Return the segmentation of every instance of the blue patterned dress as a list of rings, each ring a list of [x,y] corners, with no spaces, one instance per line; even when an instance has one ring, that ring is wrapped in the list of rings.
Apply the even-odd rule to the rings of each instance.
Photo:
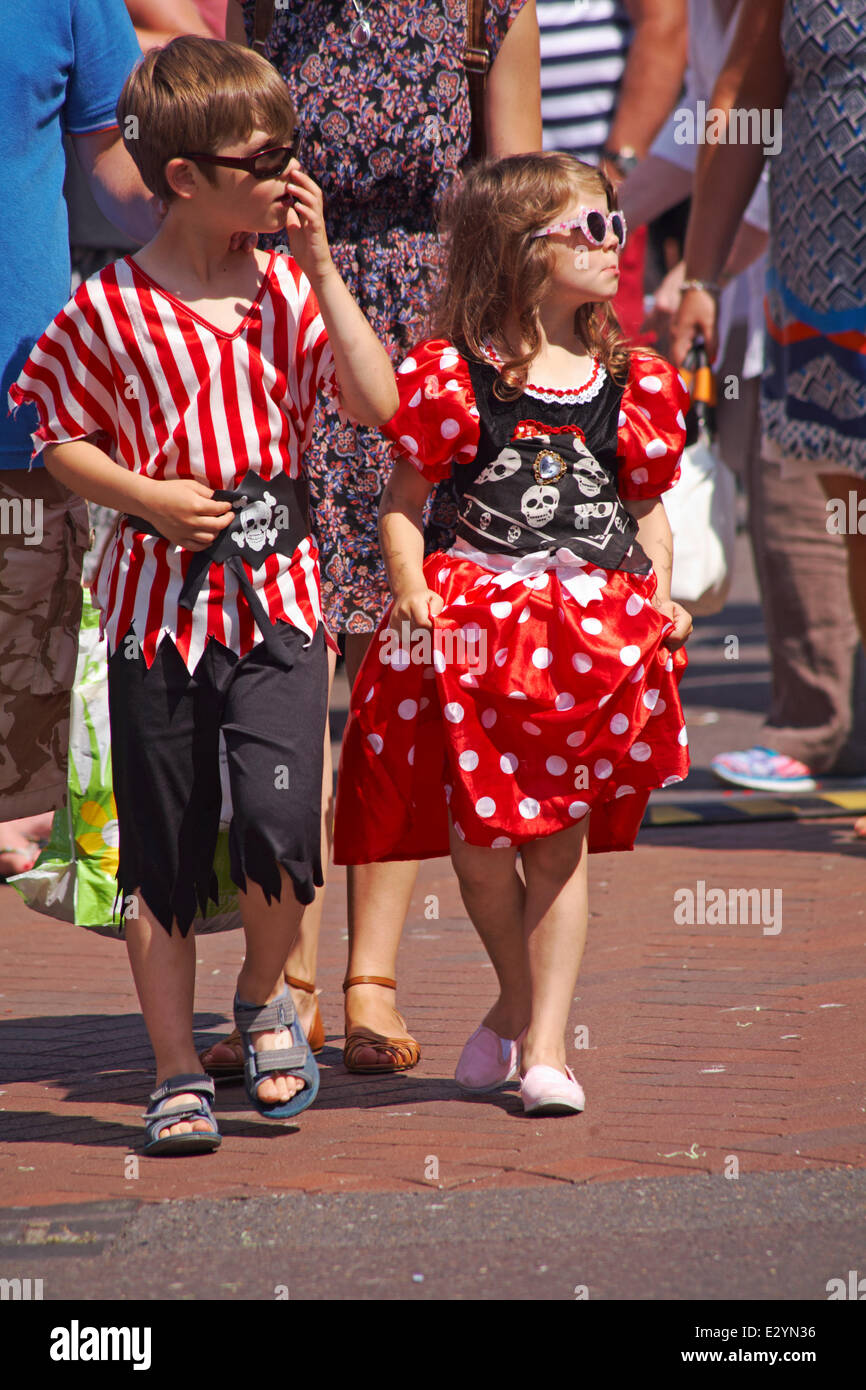
[[[783,142],[780,154],[770,161],[771,237],[767,300],[768,336],[762,407],[766,457],[792,466],[821,462],[820,472],[850,471],[866,479],[866,0],[786,0],[780,36],[791,83],[783,115]]]
[[[336,265],[396,363],[425,335],[428,302],[438,270],[435,222],[439,200],[458,175],[471,140],[468,88],[462,61],[466,27],[466,0],[426,0],[414,6],[403,0],[373,0],[365,14],[373,29],[368,47],[353,48],[348,35],[358,16],[350,0],[290,0],[277,6],[266,53],[285,78],[299,115],[302,165],[324,190],[326,224]],[[319,408],[313,445],[305,458],[310,480],[315,532],[320,545],[323,607],[331,631],[374,632],[389,597],[378,541],[378,501],[391,469],[391,450],[377,430],[337,426],[334,414]],[[486,38],[492,60],[525,0],[486,0]],[[450,484],[433,498],[427,547],[437,548],[457,517]],[[244,0],[247,35],[251,35],[253,0]],[[263,246],[282,240],[262,237]]]

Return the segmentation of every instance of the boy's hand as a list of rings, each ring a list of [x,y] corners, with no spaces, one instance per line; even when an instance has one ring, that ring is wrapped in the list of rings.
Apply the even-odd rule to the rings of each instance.
[[[398,636],[402,636],[401,628],[406,623],[411,630],[420,629],[429,630],[433,627],[432,619],[444,608],[444,599],[436,592],[424,587],[395,598],[389,622],[389,626]]]
[[[191,551],[204,550],[233,519],[234,511],[229,501],[215,499],[212,489],[198,481],[190,479],[171,479],[167,480],[153,480],[153,491],[148,500],[147,513],[161,532],[170,542]]]
[[[664,645],[671,651],[683,646],[693,631],[693,625],[691,615],[683,607],[671,600],[663,600],[653,599],[653,604],[660,613],[674,623],[674,631],[664,638]]]
[[[287,188],[295,202],[286,215],[286,228],[293,258],[314,285],[334,268],[328,243],[323,214],[323,196],[320,188],[301,168],[297,161],[293,160],[289,166],[289,182]]]

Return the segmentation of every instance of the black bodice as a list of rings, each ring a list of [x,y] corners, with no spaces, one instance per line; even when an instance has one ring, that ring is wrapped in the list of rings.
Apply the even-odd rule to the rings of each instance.
[[[524,394],[513,401],[502,402],[493,394],[497,368],[464,355],[479,411],[480,437],[475,460],[453,468],[460,516],[455,534],[478,550],[515,556],[564,547],[604,568],[648,574],[651,564],[636,540],[637,523],[620,501],[617,490],[617,433],[623,390],[607,375],[597,395],[583,403],[546,402]]]

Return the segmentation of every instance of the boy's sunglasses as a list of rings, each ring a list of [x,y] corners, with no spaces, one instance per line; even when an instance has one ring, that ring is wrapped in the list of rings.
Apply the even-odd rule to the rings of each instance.
[[[199,163],[205,163],[241,169],[259,180],[278,177],[285,172],[291,160],[298,156],[299,140],[296,133],[290,145],[268,148],[248,157],[236,157],[222,156],[206,153],[182,152],[177,156]]]
[[[621,250],[626,243],[627,233],[626,221],[623,213],[617,210],[605,213],[597,209],[582,209],[577,217],[556,223],[532,233],[532,237],[536,238],[568,231],[578,227],[593,245],[599,247],[603,245],[606,239],[608,230],[612,230]]]

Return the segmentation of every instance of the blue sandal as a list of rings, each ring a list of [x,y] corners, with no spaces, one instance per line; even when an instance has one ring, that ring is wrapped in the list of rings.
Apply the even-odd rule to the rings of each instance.
[[[307,1108],[316,1098],[319,1088],[319,1070],[295,1010],[289,990],[286,986],[278,997],[267,1005],[253,1005],[245,1003],[235,996],[234,1005],[234,1020],[240,1036],[245,1058],[244,1083],[248,1098],[261,1115],[271,1118],[290,1118]],[[266,1104],[258,1099],[257,1086],[272,1073],[286,1073],[306,1083],[289,1101]],[[251,1034],[285,1028],[290,1031],[294,1045],[288,1048],[256,1052]]]
[[[152,1093],[149,1099],[149,1108],[143,1117],[146,1122],[146,1141],[143,1152],[149,1156],[213,1152],[221,1145],[221,1138],[211,1106],[215,1099],[214,1082],[204,1074],[179,1074],[169,1078]],[[204,1119],[213,1126],[212,1132],[196,1131],[180,1135],[161,1137],[164,1130],[180,1122],[191,1122]],[[167,1110],[163,1106],[168,1099],[184,1093],[192,1093],[199,1097],[198,1102],[189,1102],[175,1109]]]

